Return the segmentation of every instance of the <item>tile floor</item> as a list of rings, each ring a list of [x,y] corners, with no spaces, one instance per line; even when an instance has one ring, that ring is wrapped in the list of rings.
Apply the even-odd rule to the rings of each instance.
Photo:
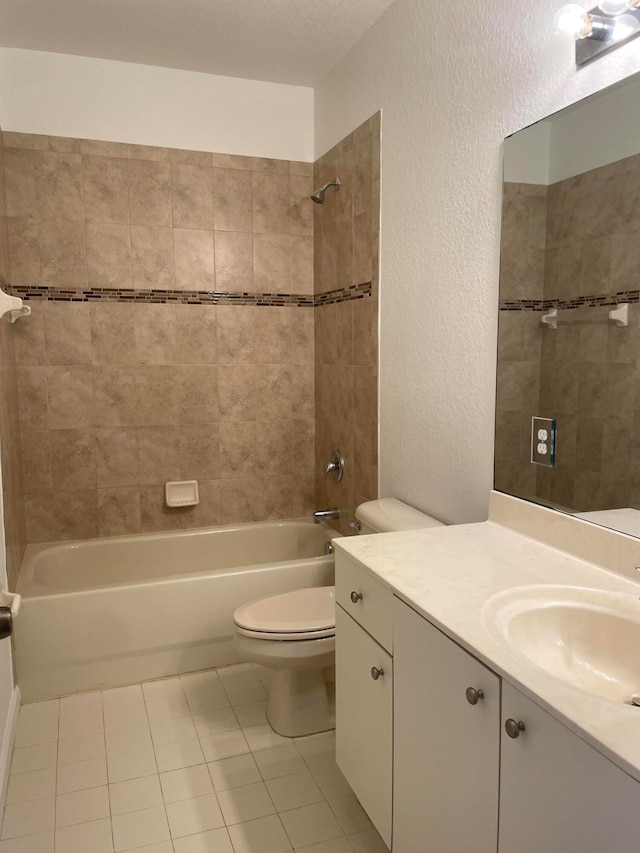
[[[291,740],[274,734],[265,719],[268,672],[249,663],[121,688],[74,695],[63,699],[25,705],[21,708],[0,839],[0,853],[115,853],[132,850],[142,853],[288,853],[388,853],[336,765],[334,733]]]

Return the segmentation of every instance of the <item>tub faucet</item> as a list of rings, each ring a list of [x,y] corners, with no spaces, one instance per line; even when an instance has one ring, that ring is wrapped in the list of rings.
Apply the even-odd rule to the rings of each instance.
[[[315,524],[320,522],[340,518],[340,509],[336,507],[330,509],[324,510],[315,511],[313,515]]]

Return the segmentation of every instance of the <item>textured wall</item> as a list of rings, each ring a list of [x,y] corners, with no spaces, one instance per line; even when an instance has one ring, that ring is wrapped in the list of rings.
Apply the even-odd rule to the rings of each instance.
[[[47,134],[115,140],[128,143],[230,152],[244,155],[309,161],[313,159],[313,89],[160,67],[35,50],[24,50],[0,47],[0,109],[5,129]]]
[[[318,186],[338,176],[342,182],[339,190],[327,189],[324,204],[314,206],[314,281],[316,294],[371,282],[371,297],[317,307],[315,324],[316,502],[318,508],[340,507],[342,517],[336,526],[344,533],[352,533],[353,510],[360,502],[377,497],[377,382],[378,376],[377,343],[378,313],[380,116],[379,112],[346,137],[334,148],[317,161],[314,168],[315,182]],[[345,459],[345,476],[339,484],[322,476],[333,449],[340,449]]]
[[[315,126],[317,155],[326,151],[380,107],[383,115],[382,171],[380,448],[381,494],[399,497],[451,523],[486,519],[492,476],[501,189],[501,142],[506,135],[640,69],[640,54],[634,42],[576,72],[571,41],[553,36],[552,18],[560,2],[552,0],[527,5],[508,0],[488,0],[479,16],[456,4],[433,4],[418,0],[397,0],[316,90]]]
[[[14,588],[25,545],[25,525],[20,458],[20,444],[18,422],[18,405],[16,371],[14,351],[14,327],[6,316],[0,320],[0,441],[6,557],[7,576],[10,588]],[[3,160],[4,156],[3,135],[0,130],[0,280],[9,281],[9,265]]]

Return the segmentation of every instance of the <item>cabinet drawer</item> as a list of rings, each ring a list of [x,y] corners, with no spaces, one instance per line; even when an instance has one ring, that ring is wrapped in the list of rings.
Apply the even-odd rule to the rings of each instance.
[[[393,635],[392,618],[393,594],[391,590],[375,578],[373,574],[336,549],[336,601],[373,637],[386,649],[391,653],[393,648]]]

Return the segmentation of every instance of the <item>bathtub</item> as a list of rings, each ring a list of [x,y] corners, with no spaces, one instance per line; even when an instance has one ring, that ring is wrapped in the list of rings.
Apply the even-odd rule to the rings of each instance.
[[[111,687],[233,663],[239,659],[234,649],[232,613],[241,604],[250,600],[303,587],[334,584],[334,557],[324,553],[325,543],[336,534],[326,526],[304,521],[261,522],[205,529],[27,546],[16,589],[23,597],[21,610],[14,626],[17,676],[24,702],[32,702],[80,691]]]

